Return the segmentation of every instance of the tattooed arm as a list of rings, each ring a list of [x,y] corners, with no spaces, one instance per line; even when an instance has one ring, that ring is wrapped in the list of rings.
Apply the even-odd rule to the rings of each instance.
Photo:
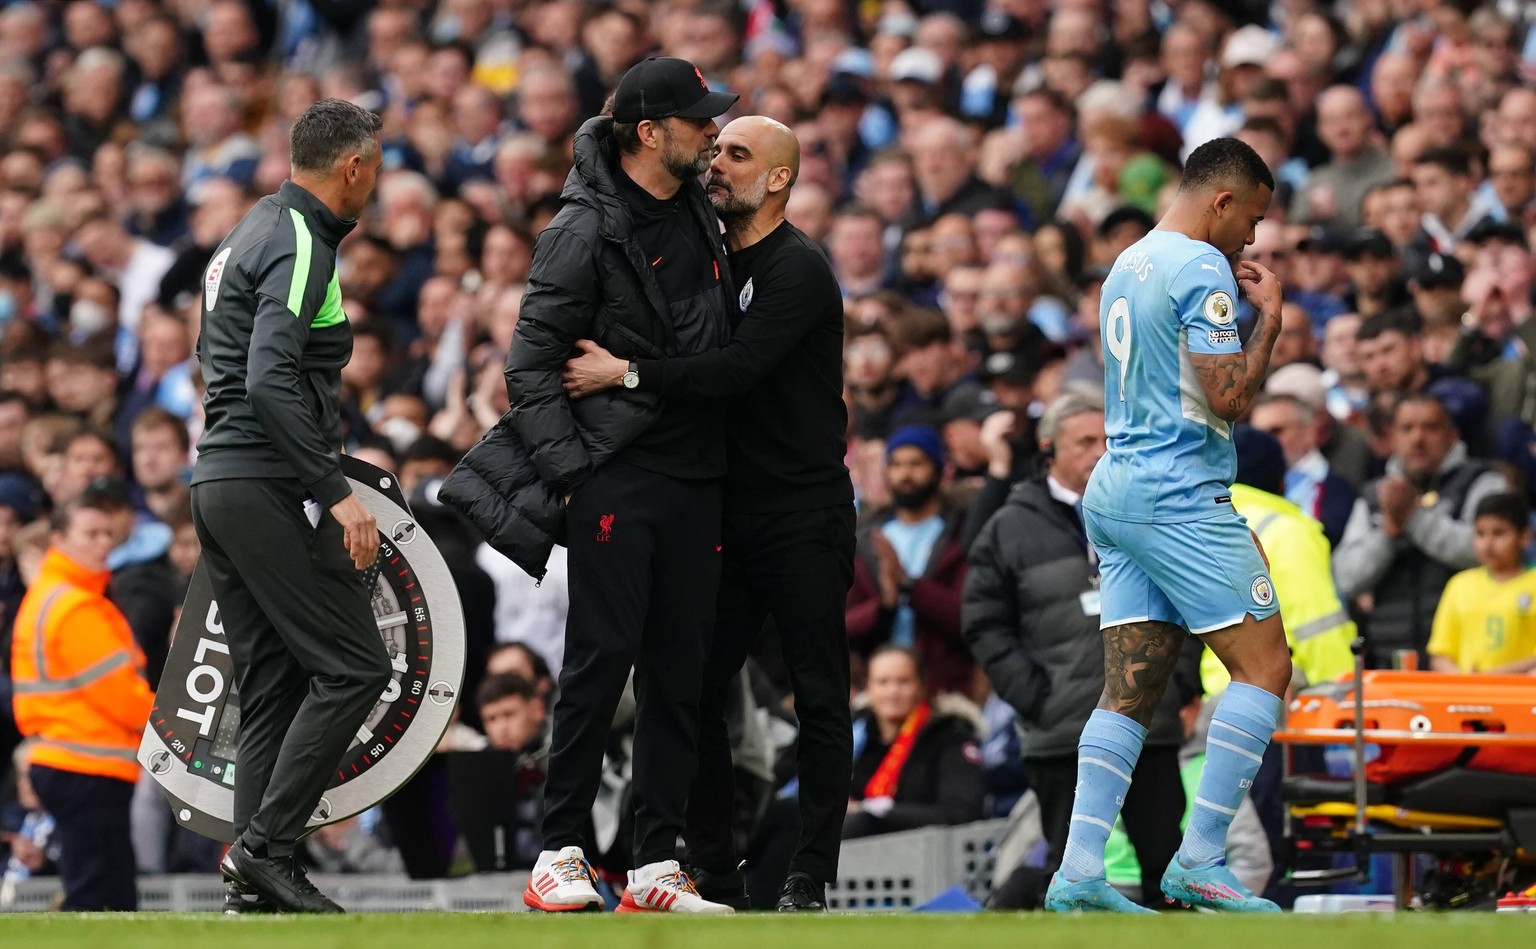
[[[1274,274],[1257,264],[1245,261],[1239,264],[1235,275],[1246,296],[1259,312],[1259,321],[1241,352],[1216,355],[1190,353],[1190,362],[1201,383],[1208,406],[1215,415],[1229,422],[1235,421],[1244,415],[1267,375],[1272,350],[1280,328],[1281,289]]]

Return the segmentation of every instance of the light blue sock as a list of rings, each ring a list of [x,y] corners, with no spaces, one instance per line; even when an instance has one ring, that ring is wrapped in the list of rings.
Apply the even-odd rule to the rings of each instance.
[[[1190,818],[1178,856],[1180,863],[1190,869],[1212,866],[1224,858],[1227,831],[1260,766],[1264,752],[1273,734],[1282,706],[1282,699],[1250,684],[1233,682],[1221,698],[1211,721],[1205,762]]]
[[[1092,714],[1080,738],[1078,750],[1078,777],[1068,840],[1065,847],[1061,872],[1067,881],[1076,882],[1104,877],[1104,849],[1113,825],[1121,809],[1147,734],[1147,729],[1125,715],[1098,708]]]

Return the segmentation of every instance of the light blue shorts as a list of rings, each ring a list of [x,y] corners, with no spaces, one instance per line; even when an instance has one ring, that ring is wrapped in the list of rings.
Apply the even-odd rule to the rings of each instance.
[[[1262,621],[1278,612],[1272,581],[1244,518],[1229,506],[1224,513],[1206,519],[1170,524],[1153,524],[1119,520],[1084,509],[1085,530],[1098,555],[1101,580],[1101,629],[1137,622],[1158,621],[1175,624],[1199,636],[1239,624],[1247,613]]]

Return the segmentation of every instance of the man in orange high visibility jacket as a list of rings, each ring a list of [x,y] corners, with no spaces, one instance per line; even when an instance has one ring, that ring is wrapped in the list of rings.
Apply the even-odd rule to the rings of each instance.
[[[107,491],[90,490],[55,513],[51,545],[18,611],[12,645],[13,705],[18,730],[32,741],[28,756],[32,784],[45,809],[55,818],[60,849],[59,870],[66,893],[62,908],[69,911],[134,910],[137,904],[135,862],[129,827],[130,804],[139,769],[134,755],[154,699],[143,673],[145,659],[123,614],[104,596],[108,581],[107,556],[123,539],[125,504]]]

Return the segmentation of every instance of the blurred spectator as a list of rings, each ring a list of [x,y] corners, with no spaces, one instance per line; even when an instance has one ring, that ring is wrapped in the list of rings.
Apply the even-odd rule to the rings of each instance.
[[[1368,438],[1359,428],[1338,419],[1327,409],[1331,400],[1339,398],[1344,390],[1328,387],[1328,373],[1321,373],[1312,365],[1294,364],[1271,373],[1265,383],[1265,394],[1290,396],[1312,410],[1316,420],[1315,443],[1331,470],[1358,490],[1374,472],[1372,467],[1374,463]],[[1348,316],[1340,316],[1330,326]]]
[[[869,659],[868,708],[854,717],[854,757],[851,798],[843,831],[845,839],[937,825],[960,824],[981,819],[985,794],[979,745],[979,715],[973,707],[955,706],[955,700],[932,700],[916,655],[904,647],[888,644],[878,648]]]
[[[1468,457],[1466,445],[1458,439],[1447,407],[1432,395],[1414,394],[1399,402],[1392,419],[1392,455],[1385,476],[1368,484],[1356,504],[1335,558],[1334,569],[1340,593],[1348,602],[1369,595],[1371,613],[1365,622],[1368,661],[1373,668],[1392,668],[1396,651],[1416,650],[1422,667],[1427,667],[1426,649],[1435,612],[1445,584],[1454,573],[1475,566],[1473,514],[1483,498],[1509,489],[1505,476]]]
[[[869,209],[853,206],[840,211],[833,217],[828,238],[829,256],[844,296],[852,298],[863,296],[883,288],[888,283],[882,234],[883,224],[879,215]]]
[[[1496,147],[1490,151],[1488,159],[1488,181],[1498,205],[1490,212],[1498,219],[1529,229],[1536,220],[1536,151],[1520,143],[1508,143]]]
[[[165,247],[172,247],[189,234],[189,206],[180,186],[180,163],[172,152],[139,146],[129,148],[127,155],[127,198],[131,213],[129,220],[129,233]]]
[[[1368,318],[1390,309],[1407,304],[1410,299],[1402,278],[1400,260],[1392,243],[1382,231],[1368,227],[1356,231],[1350,238],[1345,248],[1348,288],[1342,301],[1345,310]],[[1322,321],[1326,326],[1332,319]]]
[[[1529,504],[1518,494],[1492,494],[1479,501],[1475,509],[1473,546],[1479,567],[1460,572],[1449,579],[1437,609],[1427,650],[1432,670],[1443,672],[1472,672],[1521,675],[1536,670],[1536,630],[1529,621],[1533,596],[1536,592],[1536,573],[1526,564],[1525,551],[1531,547],[1532,533]]]
[[[151,407],[146,409],[135,417],[132,428],[132,474],[141,494],[143,506],[158,519],[164,521],[170,512],[187,503],[189,498],[188,488],[190,443],[184,421],[163,409]]]
[[[1405,178],[1395,178],[1367,190],[1362,201],[1362,219],[1366,227],[1377,229],[1387,236],[1393,247],[1399,251],[1406,247],[1419,230],[1422,216],[1418,203],[1417,193],[1412,181]]]
[[[1458,244],[1479,224],[1488,219],[1492,209],[1473,193],[1470,160],[1458,147],[1445,146],[1427,149],[1419,154],[1414,161],[1412,177],[1418,203],[1423,212],[1422,233],[1414,241],[1429,251],[1447,254],[1454,252]]]
[[[895,328],[902,352],[898,372],[906,378],[900,383],[891,418],[898,423],[908,419],[910,412],[938,411],[953,387],[961,382],[961,372],[952,355],[953,337],[948,321],[937,310],[921,309],[908,312]],[[1018,324],[1029,326],[1021,317]]]
[[[970,131],[956,119],[935,116],[913,131],[907,143],[914,155],[914,176],[917,188],[916,203],[906,222],[909,227],[924,226],[947,214],[972,215],[983,209],[1012,207],[1006,194],[976,177],[976,144]]]
[[[133,334],[138,330],[145,305],[157,298],[161,281],[175,260],[174,252],[142,238],[135,238],[115,219],[104,212],[91,215],[79,225],[77,240],[83,257],[94,268],[112,280],[118,291],[116,324],[128,333],[120,338],[117,356],[119,370],[134,365],[138,352],[138,339]]]
[[[1035,272],[1029,265],[1000,261],[989,266],[983,273],[978,294],[977,319],[988,353],[1009,352],[1032,363],[1037,361],[1039,350],[1045,339],[1045,328],[1036,324],[1032,310],[1038,295],[1038,280]],[[1066,328],[1060,320],[1041,321],[1050,323],[1049,330],[1058,335],[1064,334]]]
[[[1295,245],[1294,262],[1291,269],[1294,286],[1285,289],[1286,299],[1303,306],[1313,327],[1320,327],[1346,309],[1344,298],[1349,287],[1345,259],[1348,238],[1345,232],[1326,226],[1313,226]]]
[[[860,438],[884,438],[891,429],[891,417],[897,392],[894,370],[897,362],[895,346],[887,330],[879,325],[865,326],[854,324],[845,329],[844,366],[844,380],[849,393],[851,430],[854,436]]]
[[[207,179],[227,178],[245,187],[252,184],[261,155],[260,145],[242,130],[244,125],[243,104],[235,90],[211,83],[184,88],[181,101],[182,126],[189,145],[181,177],[182,188],[190,190]]]
[[[1028,208],[1035,222],[1046,222],[1054,217],[1069,177],[1082,154],[1074,135],[1076,118],[1072,104],[1059,93],[1043,86],[1029,91],[1014,100],[1013,112],[1018,117],[1021,158],[1011,169],[1010,184],[1013,192]]]
[[[1280,327],[1271,357],[1270,366],[1271,371],[1297,363],[1311,363],[1316,360],[1318,353],[1311,314],[1302,304],[1288,301],[1282,304]]]
[[[1532,323],[1532,258],[1523,233],[1514,225],[1490,223],[1475,230],[1466,241],[1475,247],[1472,265],[1458,285],[1458,299],[1464,299],[1465,313],[1455,347],[1445,360],[1455,370],[1465,372],[1487,389],[1494,418],[1528,424],[1536,420],[1536,405],[1532,404],[1531,387],[1536,381],[1536,364],[1530,352],[1531,341],[1536,341],[1536,323]],[[1460,276],[1461,265],[1453,258],[1446,258],[1442,269],[1449,272],[1446,283]],[[1445,300],[1445,314],[1449,314],[1450,300]]]
[[[1295,396],[1265,393],[1255,404],[1250,415],[1250,423],[1254,428],[1275,438],[1285,453],[1282,491],[1277,491],[1302,511],[1319,522],[1330,545],[1336,547],[1342,539],[1356,500],[1356,492],[1348,481],[1331,471],[1328,461],[1318,449],[1319,424],[1314,408]]]
[[[939,434],[929,426],[913,425],[895,431],[886,442],[886,476],[895,508],[859,530],[854,582],[849,594],[847,622],[851,649],[867,658],[878,645],[888,642],[912,649],[921,659],[933,691],[970,694],[974,667],[960,635],[960,595],[965,573],[965,555],[957,539],[964,512],[949,508],[941,489],[946,481],[945,455]]]
[[[1349,229],[1359,226],[1363,197],[1369,189],[1394,177],[1390,156],[1372,140],[1371,117],[1363,98],[1356,88],[1335,85],[1320,96],[1317,103],[1318,133],[1332,155],[1329,162],[1313,170],[1303,187],[1297,193],[1290,210],[1290,220],[1302,223],[1330,223],[1339,228]]]
[[[486,737],[491,748],[522,753],[534,753],[540,749],[545,735],[545,703],[531,680],[515,672],[491,674],[483,680],[476,692],[476,701]]]

